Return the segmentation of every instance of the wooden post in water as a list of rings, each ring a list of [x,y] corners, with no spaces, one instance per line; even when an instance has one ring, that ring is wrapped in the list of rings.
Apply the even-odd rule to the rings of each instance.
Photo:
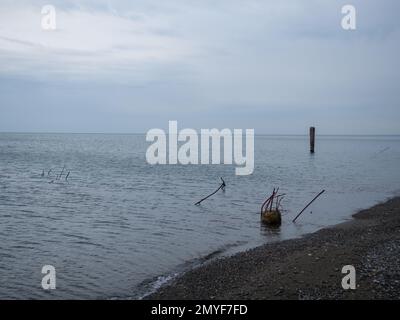
[[[315,141],[315,127],[310,127],[310,152],[313,153],[314,153]]]

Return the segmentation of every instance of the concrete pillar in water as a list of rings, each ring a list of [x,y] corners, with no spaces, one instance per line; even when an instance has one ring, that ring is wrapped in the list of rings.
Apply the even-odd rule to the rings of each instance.
[[[314,153],[315,141],[315,127],[310,127],[310,152],[313,153]]]

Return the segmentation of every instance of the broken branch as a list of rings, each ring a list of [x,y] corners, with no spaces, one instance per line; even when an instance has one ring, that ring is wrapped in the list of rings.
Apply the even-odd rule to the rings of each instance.
[[[216,193],[221,189],[224,191],[226,184],[222,177],[221,178],[219,178],[223,181],[222,182],[218,189],[216,190],[212,193],[199,201],[194,204],[196,205],[200,205],[200,203],[207,199]]]
[[[292,222],[295,222],[300,215],[317,199],[321,194],[325,192],[325,190],[322,190],[319,194],[312,199],[301,211],[293,220]]]

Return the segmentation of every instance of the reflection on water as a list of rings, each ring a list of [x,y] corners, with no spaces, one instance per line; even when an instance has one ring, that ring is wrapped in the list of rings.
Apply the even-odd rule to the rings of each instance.
[[[281,226],[272,225],[272,226],[260,221],[260,229],[261,235],[266,237],[267,238],[280,239],[281,231]]]
[[[356,209],[369,206],[398,192],[400,149],[400,137],[317,137],[316,154],[310,155],[306,136],[257,136],[255,142],[255,170],[252,176],[235,176],[234,166],[216,165],[184,166],[180,165],[150,166],[145,161],[146,141],[142,135],[17,134],[0,134],[0,298],[124,298],[141,296],[151,283],[186,269],[209,258],[255,246],[262,243],[295,237],[347,219]],[[277,229],[267,228],[261,224],[259,212],[262,201],[277,186],[287,195],[282,202],[283,212],[281,227]],[[40,289],[41,269],[44,264],[55,265],[57,272],[57,289],[50,293]],[[221,175],[227,183],[226,192],[219,192],[198,206],[192,204],[219,187]],[[327,191],[304,212],[295,224],[290,221],[322,188]],[[70,173],[68,180],[56,178],[64,166]]]

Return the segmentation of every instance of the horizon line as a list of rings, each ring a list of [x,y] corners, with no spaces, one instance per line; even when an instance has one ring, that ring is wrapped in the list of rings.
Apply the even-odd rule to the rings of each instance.
[[[44,131],[0,131],[0,134],[79,134],[96,135],[94,134],[103,135],[146,135],[148,132],[66,132]],[[400,133],[357,133],[344,133],[339,134],[335,133],[324,133],[322,134],[316,134],[319,136],[400,136]],[[255,133],[255,136],[307,136],[310,134],[306,133]],[[168,132],[165,133],[168,135]]]

